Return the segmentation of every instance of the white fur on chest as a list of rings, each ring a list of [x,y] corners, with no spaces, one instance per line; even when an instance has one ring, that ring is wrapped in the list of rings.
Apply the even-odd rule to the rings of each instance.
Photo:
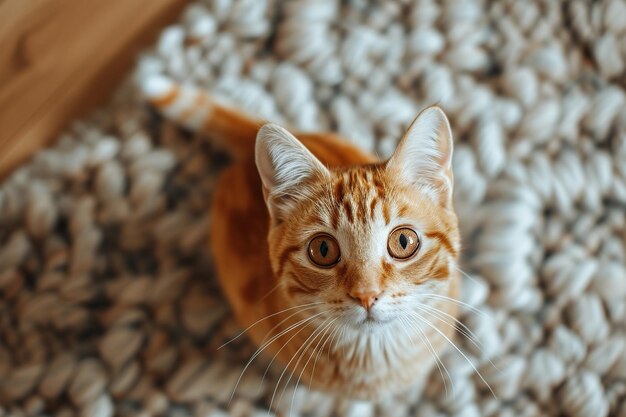
[[[352,394],[365,399],[381,398],[393,393],[401,392],[423,382],[435,364],[435,357],[432,351],[432,345],[441,346],[441,335],[429,332],[427,328],[402,328],[403,323],[398,323],[388,328],[370,332],[354,331],[347,334],[333,349],[333,357],[337,364],[339,378],[336,378],[337,386],[344,390],[348,389]],[[428,337],[428,342],[423,338]]]

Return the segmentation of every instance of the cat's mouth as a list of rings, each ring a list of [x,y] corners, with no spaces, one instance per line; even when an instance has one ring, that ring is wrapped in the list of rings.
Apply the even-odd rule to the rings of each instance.
[[[364,325],[375,326],[384,325],[390,323],[394,319],[390,317],[384,317],[379,314],[375,314],[371,311],[369,311],[366,316],[362,319],[360,324]]]
[[[398,316],[392,312],[379,309],[375,307],[367,310],[363,308],[354,306],[354,308],[345,310],[342,315],[343,317],[343,322],[356,331],[371,330],[380,328],[390,324],[396,320]]]

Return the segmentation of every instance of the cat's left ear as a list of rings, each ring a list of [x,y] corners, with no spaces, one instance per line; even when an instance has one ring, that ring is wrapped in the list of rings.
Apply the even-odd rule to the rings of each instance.
[[[453,181],[452,167],[453,141],[451,129],[447,118],[442,109],[436,106],[432,106],[422,111],[411,124],[399,144],[395,152],[387,164],[387,169],[392,171],[404,181],[417,186],[429,195],[437,202],[444,207],[449,207],[452,201]]]
[[[327,168],[295,137],[285,129],[275,124],[270,123],[263,126],[257,134],[255,152],[255,160],[263,185],[266,202],[270,215],[273,220],[280,222],[293,213],[298,203],[310,196],[308,187],[314,180],[328,178],[330,174]]]

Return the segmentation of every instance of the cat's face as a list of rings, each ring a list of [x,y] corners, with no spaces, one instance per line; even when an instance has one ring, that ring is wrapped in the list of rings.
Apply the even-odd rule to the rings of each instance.
[[[427,307],[448,291],[450,276],[455,273],[459,244],[457,221],[451,203],[451,169],[452,139],[445,115],[437,108],[430,108],[421,114],[408,131],[391,160],[379,164],[346,168],[327,169],[295,139],[287,132],[275,126],[263,128],[258,137],[257,160],[272,221],[269,237],[270,257],[273,269],[285,294],[294,306],[302,306],[306,314],[330,320],[356,330],[374,331],[398,320],[405,320],[409,314],[428,314]]]

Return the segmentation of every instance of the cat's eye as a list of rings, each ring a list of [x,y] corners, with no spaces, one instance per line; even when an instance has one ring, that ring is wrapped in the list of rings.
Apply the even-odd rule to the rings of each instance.
[[[318,235],[311,240],[308,247],[308,253],[311,261],[318,266],[326,268],[334,266],[340,260],[340,252],[338,243],[332,236],[325,234]]]
[[[387,246],[389,254],[395,259],[404,260],[413,256],[419,248],[420,244],[419,238],[416,232],[409,228],[405,227],[401,227],[392,231],[389,236]]]

